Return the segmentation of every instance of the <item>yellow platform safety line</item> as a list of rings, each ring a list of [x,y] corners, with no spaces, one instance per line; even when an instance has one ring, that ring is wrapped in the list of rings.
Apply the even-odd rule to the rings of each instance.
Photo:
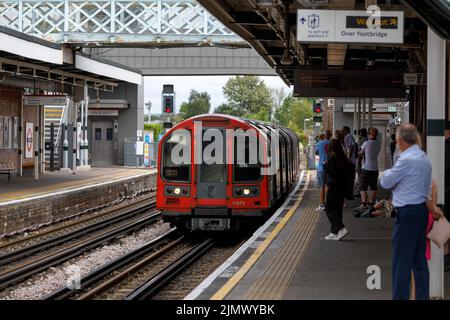
[[[305,184],[301,192],[301,194],[298,198],[295,203],[287,213],[271,232],[266,239],[262,242],[245,263],[238,272],[237,272],[226,282],[224,286],[217,291],[209,300],[223,300],[231,291],[242,279],[256,262],[265,251],[270,244],[285,226],[294,214],[300,205],[306,190],[309,184],[310,177],[310,173],[308,170]]]
[[[101,174],[97,176],[89,177],[85,179],[75,180],[63,182],[46,186],[38,186],[30,188],[4,193],[0,195],[0,203],[6,202],[14,200],[18,200],[25,199],[29,197],[41,196],[52,193],[58,191],[69,191],[76,188],[81,187],[88,186],[91,184],[111,182],[112,183],[125,177],[130,176],[129,170],[125,171],[115,172],[107,176]],[[142,175],[151,174],[151,172],[142,173]],[[37,192],[37,190],[41,190],[43,189],[46,191]],[[141,171],[140,169],[137,170]]]

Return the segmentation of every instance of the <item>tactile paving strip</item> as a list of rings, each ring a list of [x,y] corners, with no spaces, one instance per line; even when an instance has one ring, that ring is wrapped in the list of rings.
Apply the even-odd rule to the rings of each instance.
[[[301,207],[298,210],[304,211],[297,222],[293,231],[288,237],[280,250],[248,292],[246,299],[257,300],[277,300],[282,299],[289,286],[298,266],[306,252],[321,214],[315,211],[319,203],[319,189],[310,189],[305,192]]]

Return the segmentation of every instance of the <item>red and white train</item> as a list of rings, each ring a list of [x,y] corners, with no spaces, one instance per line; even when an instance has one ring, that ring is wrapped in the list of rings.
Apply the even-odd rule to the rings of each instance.
[[[159,144],[158,155],[157,198],[157,208],[161,210],[164,220],[173,224],[182,229],[193,230],[238,230],[246,223],[253,223],[261,218],[284,199],[297,179],[299,171],[299,146],[297,136],[289,129],[262,122],[224,115],[208,114],[190,118],[180,123],[167,132]],[[253,138],[257,140],[257,161],[254,160]],[[212,157],[220,157],[222,152],[223,163],[210,161]],[[223,153],[220,149],[219,142],[223,142]],[[183,159],[174,160],[174,155]],[[206,162],[207,154],[211,158]],[[216,143],[216,148],[211,147]]]

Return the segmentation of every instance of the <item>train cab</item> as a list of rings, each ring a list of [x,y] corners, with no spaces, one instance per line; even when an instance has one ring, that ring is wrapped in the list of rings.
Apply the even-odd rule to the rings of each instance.
[[[208,114],[187,119],[173,128],[164,136],[159,145],[157,188],[157,207],[161,210],[164,219],[180,228],[194,231],[201,230],[212,231],[235,230],[241,228],[242,224],[249,223],[259,220],[284,197],[292,186],[298,172],[298,139],[289,129],[276,127],[265,123],[223,115],[212,115]]]

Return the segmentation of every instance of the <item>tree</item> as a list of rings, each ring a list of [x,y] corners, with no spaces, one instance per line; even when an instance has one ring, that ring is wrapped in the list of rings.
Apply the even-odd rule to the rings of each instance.
[[[304,145],[308,143],[307,138],[303,131],[304,125],[304,120],[313,116],[312,107],[312,99],[296,98],[289,94],[284,100],[281,106],[276,109],[274,117],[279,124],[283,126],[287,127],[294,131]]]
[[[144,124],[144,130],[148,131],[152,131],[153,132],[153,136],[154,140],[152,141],[157,141],[157,139],[160,134],[164,130],[162,124],[157,123],[153,123],[151,124]]]
[[[277,89],[272,89],[272,96],[273,104],[272,113],[273,117],[277,109],[279,109],[282,105],[287,95],[284,88],[279,88]]]
[[[218,113],[228,114],[241,117],[244,117],[266,121],[270,121],[271,115],[271,109],[273,101],[270,89],[265,84],[259,77],[251,76],[237,76],[229,79],[223,89],[223,93],[227,100],[227,104],[223,104],[216,108],[215,112]]]
[[[233,108],[228,105],[227,103],[224,103],[215,108],[214,113],[220,114],[224,114],[233,115],[237,116],[234,112]]]
[[[210,95],[206,92],[198,92],[195,90],[191,90],[190,95],[187,102],[183,102],[180,107],[180,115],[183,120],[197,115],[209,113],[211,105],[210,100]]]

